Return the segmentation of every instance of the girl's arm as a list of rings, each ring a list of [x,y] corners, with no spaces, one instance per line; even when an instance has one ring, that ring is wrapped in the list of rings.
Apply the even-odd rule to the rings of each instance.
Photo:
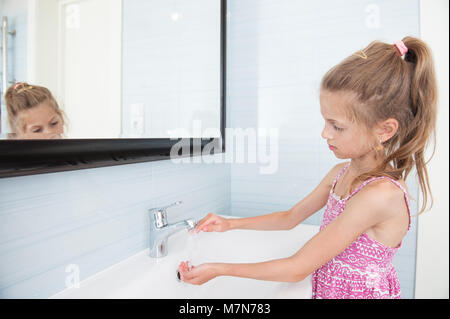
[[[317,187],[313,191],[297,204],[288,211],[282,211],[260,216],[234,219],[225,219],[213,214],[207,216],[198,223],[197,232],[202,231],[210,232],[213,231],[225,231],[235,229],[264,230],[288,230],[293,228],[322,208],[326,204],[333,181],[338,172],[346,163],[336,165],[323,179]]]
[[[346,208],[337,218],[305,244],[298,252],[291,257],[252,264],[226,264],[222,263],[204,264],[193,268],[189,271],[181,267],[183,280],[192,284],[202,284],[218,276],[232,276],[272,281],[291,282],[301,281],[321,266],[342,252],[356,240],[363,232],[377,224],[381,223],[395,214],[390,207],[395,207],[396,195],[390,191],[389,185],[378,183],[369,184],[349,201]]]

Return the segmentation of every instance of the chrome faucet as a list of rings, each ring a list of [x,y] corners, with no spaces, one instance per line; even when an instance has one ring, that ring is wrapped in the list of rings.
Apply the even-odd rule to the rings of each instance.
[[[149,210],[150,220],[150,249],[149,253],[150,257],[157,258],[163,257],[167,255],[168,251],[168,238],[173,234],[183,229],[191,230],[196,227],[196,221],[192,219],[185,220],[172,224],[168,224],[167,219],[167,214],[166,209],[175,206],[180,205],[183,201],[178,201],[174,203],[164,207],[157,208],[153,208]]]

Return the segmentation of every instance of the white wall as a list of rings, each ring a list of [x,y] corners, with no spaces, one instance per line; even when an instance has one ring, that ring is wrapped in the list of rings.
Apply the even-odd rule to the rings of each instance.
[[[427,298],[449,298],[449,195],[449,127],[448,123],[449,113],[449,96],[448,92],[449,82],[449,2],[445,0],[421,0],[420,5],[421,27],[421,37],[432,49],[434,56],[439,86],[439,110],[437,128],[436,153],[428,167],[429,177],[434,199],[434,207],[419,217],[418,226],[418,232],[415,297],[420,299]]]
[[[58,90],[58,70],[56,61],[58,61],[58,16],[59,0],[47,0],[43,1],[33,0],[28,0],[28,26],[27,49],[28,53],[27,58],[27,77],[25,80],[29,83],[36,83],[49,89],[55,96],[59,101]]]
[[[69,121],[69,127],[68,138],[111,138],[120,136],[121,125],[121,56],[122,0],[65,0],[61,6],[61,55],[60,101]]]

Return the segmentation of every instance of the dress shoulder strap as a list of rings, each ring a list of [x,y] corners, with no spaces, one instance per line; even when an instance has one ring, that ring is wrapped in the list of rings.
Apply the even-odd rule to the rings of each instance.
[[[365,181],[360,185],[349,195],[345,199],[345,201],[349,200],[352,197],[358,192],[365,186],[371,182],[382,179],[387,179],[389,180],[397,186],[403,191],[406,204],[409,218],[409,223],[408,230],[410,229],[411,223],[411,209],[410,205],[409,196],[405,188],[397,181],[390,177],[386,176],[382,176],[378,177],[373,177]]]
[[[334,180],[334,181],[331,188],[330,192],[333,192],[336,184],[337,184],[337,183],[339,179],[346,170],[347,170],[351,163],[346,164],[341,170],[340,170],[338,174]]]

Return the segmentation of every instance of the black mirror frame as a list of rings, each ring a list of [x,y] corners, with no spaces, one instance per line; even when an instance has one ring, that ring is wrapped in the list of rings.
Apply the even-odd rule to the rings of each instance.
[[[135,163],[165,160],[171,159],[170,153],[174,145],[182,146],[184,151],[189,148],[190,152],[179,157],[190,157],[211,154],[225,153],[226,102],[226,47],[227,7],[226,0],[221,0],[221,54],[220,58],[221,64],[220,75],[221,81],[220,85],[221,117],[221,138],[153,139],[74,139],[52,140],[0,140],[0,178],[32,175],[84,169]]]

